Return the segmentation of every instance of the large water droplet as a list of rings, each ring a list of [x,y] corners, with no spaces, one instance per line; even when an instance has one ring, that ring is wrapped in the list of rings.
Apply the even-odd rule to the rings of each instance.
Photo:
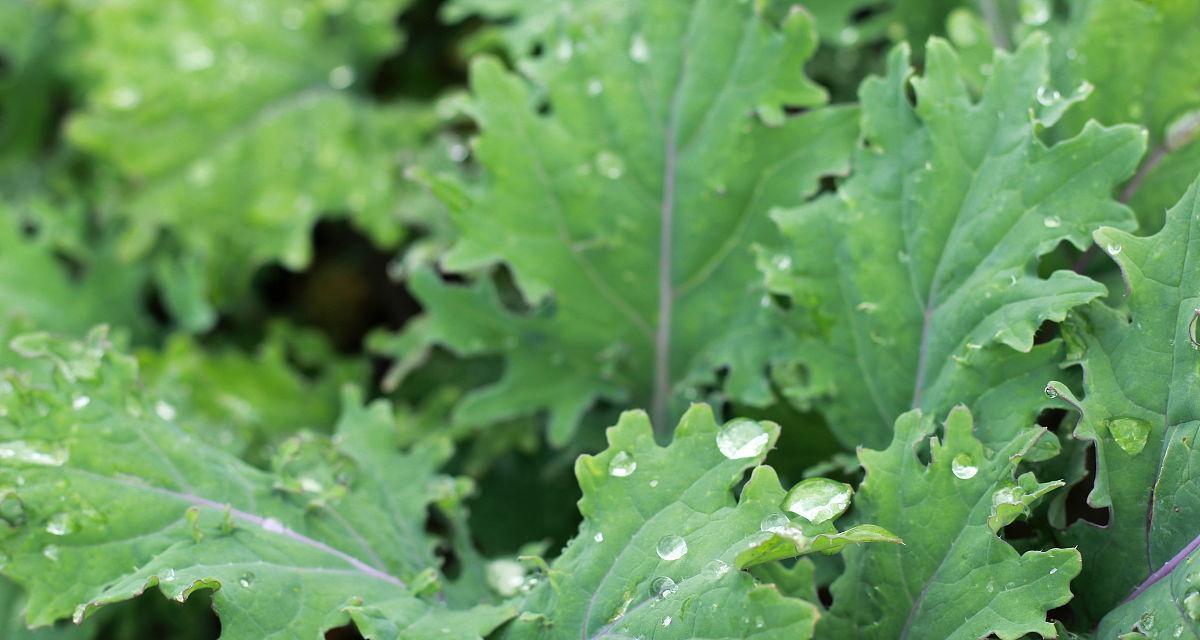
[[[1051,106],[1060,101],[1062,97],[1060,92],[1044,86],[1038,88],[1036,96],[1038,102],[1044,106]]]
[[[729,572],[730,566],[722,560],[716,559],[706,564],[704,568],[704,574],[709,577],[714,579],[722,577]]]
[[[951,464],[952,472],[956,478],[965,480],[970,479],[976,476],[979,470],[970,455],[965,453],[960,453],[954,457]]]
[[[1150,429],[1150,423],[1141,419],[1129,417],[1111,419],[1108,424],[1109,431],[1117,445],[1126,453],[1130,455],[1136,455],[1142,451],[1146,445]]]
[[[1122,246],[1118,244],[1112,243],[1106,244],[1106,250],[1110,255],[1115,256],[1122,252]]]
[[[766,532],[777,533],[789,525],[791,520],[783,513],[773,513],[768,515],[760,522],[760,530]]]
[[[670,534],[661,538],[657,544],[656,549],[657,554],[662,560],[669,561],[677,560],[687,554],[688,548],[686,541],[678,535]]]
[[[1200,591],[1192,591],[1185,596],[1182,602],[1184,609],[1188,616],[1194,621],[1200,621]]]
[[[624,451],[618,451],[610,461],[609,468],[610,475],[617,477],[627,477],[633,474],[637,467],[636,460],[628,453]]]
[[[731,459],[739,459],[755,457],[762,454],[769,442],[770,436],[767,430],[761,423],[747,419],[736,419],[723,426],[716,436],[717,447],[725,457]]]
[[[792,488],[784,499],[783,508],[797,514],[814,524],[819,524],[836,518],[846,511],[850,503],[853,489],[847,484],[823,478],[811,478],[801,482]]]
[[[651,591],[654,596],[660,598],[666,598],[673,594],[677,588],[675,581],[669,577],[665,576],[661,576],[653,580],[651,584]]]

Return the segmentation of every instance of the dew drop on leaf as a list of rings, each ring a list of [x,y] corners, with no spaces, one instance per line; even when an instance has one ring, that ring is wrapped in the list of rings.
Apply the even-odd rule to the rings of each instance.
[[[671,616],[667,616],[663,619],[662,626],[665,627],[669,627],[672,623],[673,620]]]
[[[250,572],[245,572],[239,579],[239,585],[243,588],[250,588],[255,580],[255,575]]]
[[[44,466],[62,466],[67,460],[68,456],[66,450],[45,447],[21,440],[0,442],[0,461],[21,465]]]
[[[677,588],[675,581],[669,577],[665,576],[661,576],[653,580],[651,584],[651,591],[655,597],[662,598],[666,598],[673,594]]]
[[[633,474],[637,467],[636,460],[628,453],[624,451],[620,451],[612,457],[609,466],[609,474],[615,477],[627,477]]]
[[[57,562],[60,556],[59,547],[53,544],[49,544],[43,548],[42,553],[44,557],[52,562]]]
[[[1111,243],[1106,246],[1106,250],[1109,254],[1114,256],[1119,255],[1122,251],[1122,245]]]
[[[853,490],[850,485],[825,478],[810,478],[799,483],[790,490],[784,500],[783,508],[803,517],[813,524],[820,524],[838,517],[849,507]]]
[[[596,157],[596,166],[601,175],[607,178],[614,180],[621,178],[625,169],[624,161],[620,157],[609,151],[600,151]]]
[[[723,561],[718,559],[710,562],[705,565],[704,570],[705,575],[715,579],[724,576],[730,569],[729,565]]]
[[[787,526],[790,522],[789,518],[784,513],[772,513],[763,518],[760,524],[760,530],[764,532],[778,532]]]
[[[1188,332],[1189,342],[1194,349],[1200,350],[1200,335],[1198,335],[1198,324],[1200,324],[1200,309],[1195,309],[1189,325]]]
[[[1044,392],[1048,398],[1055,399],[1059,397],[1059,394],[1056,388],[1052,384],[1048,384],[1045,388]]]
[[[1138,455],[1145,447],[1150,429],[1150,425],[1147,421],[1137,418],[1123,417],[1110,420],[1108,424],[1109,430],[1114,440],[1123,451],[1130,455]]]
[[[960,453],[953,458],[951,465],[952,472],[955,477],[965,480],[973,478],[978,472],[978,468],[969,454],[964,453]]]
[[[1045,227],[1050,228],[1057,228],[1061,227],[1061,219],[1057,216],[1048,216],[1043,219],[1043,223]]]
[[[728,423],[720,429],[716,437],[718,449],[728,459],[740,459],[758,456],[764,451],[770,439],[769,433],[760,423],[747,419],[737,419]]]
[[[274,518],[268,518],[263,520],[261,526],[265,532],[278,534],[284,532],[285,528],[282,522]]]
[[[677,560],[687,554],[688,548],[686,541],[681,537],[672,533],[661,538],[658,542],[656,548],[657,555],[663,560],[668,561],[672,561]]]
[[[64,512],[56,514],[48,520],[45,529],[49,534],[57,536],[64,536],[74,532],[75,530],[74,522],[69,514]]]
[[[594,536],[593,538],[595,542],[600,543],[604,541],[604,534],[601,532],[597,532]]]
[[[1194,621],[1200,621],[1200,591],[1192,591],[1183,598],[1182,603],[1185,611],[1190,619]]]

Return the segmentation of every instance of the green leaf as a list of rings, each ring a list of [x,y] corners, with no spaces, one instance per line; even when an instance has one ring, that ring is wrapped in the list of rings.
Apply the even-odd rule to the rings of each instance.
[[[1152,576],[1101,621],[1097,633],[1097,639],[1124,638],[1124,633],[1139,632],[1145,635],[1133,637],[1200,639],[1200,564],[1194,560],[1200,553],[1194,544],[1184,549]]]
[[[896,541],[885,532],[866,537],[866,531],[838,533],[830,520],[816,523],[784,516],[786,495],[773,469],[759,465],[778,436],[779,426],[772,423],[735,420],[719,428],[708,405],[694,405],[682,418],[670,447],[658,447],[647,414],[627,411],[607,433],[609,449],[595,456],[580,456],[575,469],[583,494],[579,504],[584,519],[579,532],[523,601],[520,614],[503,637],[580,638],[653,636],[657,638],[740,637],[748,631],[761,638],[809,638],[818,612],[813,604],[782,596],[776,588],[756,584],[750,574],[737,570],[763,559],[746,557],[747,549],[774,549],[782,540],[804,540],[806,545],[772,557],[790,557],[815,551],[831,552],[835,539],[859,542]],[[736,502],[731,490],[749,468],[754,470]]]
[[[1200,5],[1190,0],[1164,0],[1153,2],[1130,0],[1091,0],[1070,3],[1071,13],[1061,32],[1056,35],[1055,78],[1059,85],[1069,89],[1085,81],[1094,86],[1094,97],[1066,114],[1061,128],[1067,133],[1077,132],[1092,118],[1106,124],[1133,122],[1147,127],[1151,151],[1135,177],[1123,188],[1122,199],[1134,206],[1145,230],[1156,231],[1163,225],[1163,212],[1177,201],[1200,171],[1200,71],[1194,56],[1200,45]]]
[[[1029,473],[1013,481],[1018,464],[1044,434],[1044,429],[1026,429],[998,450],[990,450],[974,436],[971,412],[960,405],[946,419],[943,438],[936,437],[933,417],[912,411],[899,417],[891,445],[883,451],[860,449],[858,454],[867,473],[855,502],[857,517],[883,526],[903,538],[906,546],[873,545],[846,550],[846,571],[832,584],[833,606],[818,628],[820,637],[840,638],[973,639],[992,635],[1009,640],[1031,633],[1054,638],[1054,626],[1046,621],[1046,612],[1071,600],[1070,582],[1080,571],[1080,554],[1071,548],[1019,553],[997,535],[999,529],[1027,511],[1045,493],[1063,484],[1059,482],[1038,484]],[[925,440],[928,444],[928,465],[917,458]]]
[[[804,8],[813,14],[823,41],[846,47],[859,46],[885,39],[896,41],[906,40],[919,46],[930,36],[942,33],[947,17],[951,11],[968,3],[961,0],[811,0],[803,4]]]
[[[1088,126],[1078,137],[1047,148],[1037,138],[1038,122],[1053,117],[1036,99],[1047,80],[1047,41],[1035,34],[1013,54],[999,53],[981,99],[973,100],[963,81],[955,52],[942,40],[930,41],[924,77],[912,79],[907,47],[898,47],[889,58],[887,77],[868,79],[861,88],[865,145],[856,153],[852,175],[834,195],[804,207],[775,214],[792,250],[760,260],[772,290],[791,298],[801,343],[796,362],[777,371],[781,387],[799,404],[816,403],[845,445],[883,446],[898,415],[914,407],[940,417],[955,403],[968,403],[986,427],[981,439],[998,447],[1033,420],[1043,404],[1042,381],[1055,373],[1061,346],[1056,342],[1034,346],[1034,334],[1042,322],[1062,320],[1070,309],[1104,295],[1103,286],[1065,270],[1042,279],[1037,272],[1037,258],[1066,241],[1081,248],[1090,244],[1090,231],[1101,225],[1132,226],[1132,213],[1111,198],[1113,188],[1133,172],[1146,140],[1136,128]]]
[[[1194,487],[1199,479],[1195,445],[1200,425],[1200,405],[1194,392],[1200,382],[1200,354],[1195,347],[1197,310],[1200,306],[1200,184],[1195,182],[1181,201],[1167,215],[1166,226],[1155,236],[1139,237],[1108,227],[1095,232],[1096,241],[1120,266],[1128,285],[1127,312],[1096,304],[1079,311],[1066,328],[1079,349],[1078,360],[1084,371],[1084,399],[1078,401],[1063,384],[1055,384],[1049,389],[1076,407],[1082,414],[1074,436],[1095,443],[1097,474],[1088,502],[1094,507],[1109,508],[1110,520],[1103,528],[1081,520],[1071,527],[1069,540],[1079,545],[1086,558],[1084,580],[1077,586],[1085,609],[1097,618],[1194,539],[1200,503]]]
[[[547,56],[521,66],[547,94],[543,116],[527,81],[486,58],[474,62],[471,77],[482,134],[474,149],[486,172],[484,190],[476,203],[455,217],[460,239],[442,265],[451,271],[468,271],[503,262],[532,311],[521,315],[500,306],[489,284],[462,291],[428,278],[414,287],[428,315],[417,325],[430,342],[442,343],[461,354],[503,354],[509,366],[500,382],[467,400],[458,418],[482,424],[548,409],[551,441],[562,444],[571,436],[582,413],[602,397],[629,406],[653,406],[659,428],[684,409],[689,390],[718,384],[713,371],[729,366],[726,393],[751,404],[766,404],[773,397],[762,372],[786,339],[762,315],[763,288],[757,286],[752,246],[775,243],[776,232],[765,214],[771,206],[799,204],[816,189],[819,176],[842,170],[853,139],[855,110],[847,108],[815,109],[791,118],[784,107],[815,107],[824,101],[823,91],[805,79],[800,70],[816,44],[811,22],[803,11],[790,12],[778,22],[757,12],[753,3],[672,0],[651,5],[624,1],[608,4],[606,17],[565,22]]]
[[[71,142],[114,171],[121,183],[104,207],[111,226],[122,228],[122,257],[131,262],[153,253],[156,277],[170,311],[190,330],[208,329],[216,319],[211,303],[228,304],[236,299],[257,267],[274,261],[298,270],[310,262],[312,226],[323,216],[348,216],[378,243],[394,246],[402,236],[406,220],[426,216],[410,203],[397,204],[420,189],[401,180],[400,157],[417,152],[439,124],[437,116],[427,105],[377,105],[362,95],[375,63],[397,47],[401,39],[392,22],[407,0],[359,0],[331,3],[302,3],[274,0],[249,4],[236,0],[207,0],[183,3],[167,11],[155,0],[80,6],[73,16],[87,35],[80,44],[78,79],[85,91],[85,108],[72,114],[66,131]]]
[[[353,394],[347,396],[347,409],[324,456],[292,456],[273,475],[251,467],[220,450],[195,439],[152,410],[153,399],[139,394],[136,364],[108,347],[103,332],[93,332],[85,344],[49,342],[42,338],[18,341],[21,350],[60,353],[56,383],[40,386],[10,375],[0,405],[0,484],[3,489],[0,546],[9,559],[3,572],[28,590],[27,622],[42,626],[69,615],[80,621],[99,607],[131,598],[156,585],[166,597],[183,601],[196,589],[211,589],[225,638],[312,637],[349,621],[351,614],[381,617],[396,628],[425,628],[447,608],[422,594],[439,591],[433,538],[423,530],[427,509],[433,501],[452,510],[468,487],[435,473],[451,452],[448,442],[434,439],[401,453],[395,446],[395,424],[386,402],[363,407]],[[480,638],[479,629],[494,627],[508,615],[486,607],[468,622],[452,614],[443,625],[454,632],[410,637]]]
[[[82,640],[93,637],[95,630],[65,625],[28,631],[21,618],[24,601],[24,597],[19,588],[10,581],[0,578],[0,636],[8,640]]]
[[[173,335],[160,350],[144,349],[138,352],[139,365],[151,394],[157,398],[155,411],[170,418],[178,415],[177,425],[203,441],[236,454],[261,455],[260,448],[301,430],[328,432],[338,419],[340,388],[347,383],[364,384],[369,378],[364,363],[338,357],[320,335],[278,325],[271,328],[266,339],[253,354],[215,345],[203,349],[191,336]],[[305,372],[292,362],[300,360]]]

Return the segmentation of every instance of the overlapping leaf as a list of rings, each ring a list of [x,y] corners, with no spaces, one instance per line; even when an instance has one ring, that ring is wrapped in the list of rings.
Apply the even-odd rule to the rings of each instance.
[[[1096,240],[1121,267],[1128,285],[1128,313],[1095,303],[1079,312],[1068,325],[1084,372],[1084,399],[1078,402],[1064,385],[1055,384],[1050,389],[1079,408],[1081,415],[1075,436],[1095,442],[1097,474],[1088,502],[1095,507],[1107,507],[1111,518],[1105,527],[1079,520],[1069,531],[1071,541],[1078,544],[1086,560],[1084,579],[1077,586],[1085,609],[1098,617],[1200,534],[1200,483],[1195,446],[1200,426],[1200,402],[1195,391],[1200,383],[1200,351],[1196,350],[1197,310],[1200,306],[1200,184],[1194,184],[1180,203],[1168,213],[1165,227],[1155,236],[1137,237],[1108,227],[1095,232]]]
[[[758,466],[780,432],[777,424],[736,421],[719,429],[709,406],[695,405],[683,416],[670,447],[658,447],[646,414],[628,411],[608,433],[609,449],[597,455],[578,458],[575,471],[584,494],[579,507],[585,519],[578,534],[525,599],[519,617],[506,629],[505,638],[600,638],[604,637],[709,638],[809,638],[818,615],[814,604],[783,596],[773,585],[758,585],[741,567],[760,561],[763,553],[787,546],[786,557],[857,542],[896,542],[883,531],[838,534],[830,522],[849,505],[849,488],[817,506],[826,518],[815,524],[799,519],[791,525],[783,514],[785,493],[771,467]],[[736,503],[731,490],[749,468],[755,469]]]
[[[86,89],[86,107],[72,116],[67,131],[72,142],[115,170],[122,183],[106,206],[111,221],[123,229],[123,256],[129,261],[154,252],[157,277],[169,309],[190,329],[205,329],[215,320],[210,301],[227,302],[240,293],[256,267],[274,261],[297,270],[309,262],[311,228],[322,215],[347,215],[381,244],[392,245],[403,235],[404,221],[426,215],[405,199],[418,190],[406,187],[399,158],[414,154],[437,127],[437,115],[426,106],[380,105],[360,96],[376,61],[399,46],[400,36],[392,22],[406,0],[359,0],[334,3],[222,0],[163,2],[151,0],[79,7],[73,16],[86,37],[76,44],[80,51],[77,76]]]
[[[820,636],[832,638],[970,639],[994,636],[1007,640],[1033,633],[1054,638],[1054,626],[1046,621],[1046,612],[1071,600],[1070,582],[1080,571],[1080,554],[1071,548],[1019,553],[997,535],[1000,529],[1026,513],[1036,500],[1062,482],[1038,483],[1030,473],[1014,479],[1017,466],[1045,434],[1044,429],[1027,429],[996,450],[987,449],[974,435],[970,411],[960,406],[949,412],[942,439],[935,438],[933,417],[912,411],[897,421],[894,439],[887,449],[880,451],[860,449],[859,456],[867,473],[855,502],[857,516],[888,528],[905,540],[905,548],[877,545],[846,551],[846,571],[832,585],[833,607],[821,623]],[[929,438],[929,464],[922,463],[916,453]]]
[[[1102,620],[1097,631],[1097,638],[1101,640],[1138,640],[1148,638],[1178,638],[1189,640],[1200,638],[1200,565],[1194,561],[1199,554],[1193,545],[1180,553],[1145,582],[1128,598]]]
[[[772,289],[791,298],[803,343],[797,365],[779,371],[784,391],[803,404],[814,400],[847,445],[883,446],[897,416],[913,407],[940,416],[958,401],[970,404],[987,431],[980,438],[995,445],[1009,441],[1016,429],[1031,424],[1041,403],[1039,379],[1053,375],[1059,355],[1058,342],[1034,346],[1034,335],[1042,321],[1063,319],[1068,310],[1103,295],[1101,285],[1066,271],[1039,278],[1036,258],[1064,242],[1086,247],[1091,230],[1103,224],[1129,227],[1132,214],[1110,197],[1113,189],[1133,172],[1144,146],[1144,135],[1135,128],[1088,125],[1079,136],[1048,148],[1037,139],[1038,122],[1051,122],[1064,105],[1042,106],[1037,97],[1047,81],[1047,41],[1035,34],[1013,54],[999,53],[981,98],[975,102],[962,81],[955,52],[941,39],[929,42],[925,76],[911,81],[907,47],[898,47],[889,58],[887,77],[867,79],[861,90],[865,144],[856,154],[852,176],[835,195],[776,216],[793,250],[762,258]],[[915,107],[907,97],[910,85],[915,94]]]
[[[1136,210],[1145,229],[1152,231],[1162,227],[1164,211],[1175,203],[1200,170],[1200,67],[1194,54],[1200,46],[1200,5],[1190,0],[1166,0],[1146,3],[1135,0],[1088,0],[1070,3],[1070,18],[1055,34],[1055,80],[1067,90],[1086,80],[1094,87],[1094,98],[1067,113],[1060,128],[1072,134],[1093,118],[1105,124],[1128,122],[1142,124],[1148,129],[1151,151],[1136,176],[1124,188],[1122,195]]]
[[[761,317],[763,290],[755,285],[753,245],[772,242],[776,233],[765,212],[772,206],[802,203],[821,175],[841,170],[853,138],[855,111],[843,108],[816,109],[792,118],[783,109],[822,104],[824,93],[804,78],[800,68],[816,44],[812,24],[802,10],[776,18],[747,3],[673,0],[652,4],[611,2],[604,16],[564,22],[547,53],[530,71],[548,95],[543,116],[524,80],[487,58],[473,65],[472,82],[482,134],[474,148],[488,175],[483,196],[456,217],[460,240],[442,265],[457,272],[503,261],[533,312],[521,317],[499,305],[488,283],[462,292],[425,277],[414,288],[429,314],[414,328],[418,342],[441,343],[463,354],[502,353],[509,364],[502,381],[466,400],[458,417],[480,423],[549,409],[552,441],[563,442],[570,436],[581,414],[600,397],[653,408],[661,423],[682,411],[687,388],[715,384],[713,370],[729,366],[728,394],[759,405],[772,397],[761,372],[783,340]]]
[[[409,637],[476,638],[508,617],[506,609],[480,606],[470,618],[450,617],[431,630],[427,618],[439,616],[445,607],[416,594],[438,590],[432,538],[423,530],[427,506],[436,499],[450,507],[462,491],[435,471],[450,453],[447,444],[433,441],[402,454],[393,446],[394,424],[385,403],[362,407],[352,397],[333,444],[321,455],[288,457],[275,474],[264,473],[191,437],[152,411],[152,400],[137,393],[134,362],[108,349],[102,332],[93,332],[86,343],[46,347],[58,362],[57,384],[47,388],[10,375],[0,406],[0,484],[3,488],[0,544],[8,560],[3,572],[28,589],[28,623],[41,626],[68,615],[80,621],[101,605],[128,599],[156,585],[165,596],[184,601],[195,589],[214,589],[214,606],[222,618],[223,638],[314,637],[364,608],[379,611],[396,628],[416,627],[430,632]]]

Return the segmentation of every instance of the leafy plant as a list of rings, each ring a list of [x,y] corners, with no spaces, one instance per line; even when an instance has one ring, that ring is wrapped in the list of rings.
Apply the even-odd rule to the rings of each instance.
[[[1200,367],[1200,212],[1198,6],[1193,0],[757,1],[201,0],[12,0],[1,9],[0,117],[0,636],[23,639],[246,638],[531,638],[1200,639],[1200,505],[1195,468]]]

